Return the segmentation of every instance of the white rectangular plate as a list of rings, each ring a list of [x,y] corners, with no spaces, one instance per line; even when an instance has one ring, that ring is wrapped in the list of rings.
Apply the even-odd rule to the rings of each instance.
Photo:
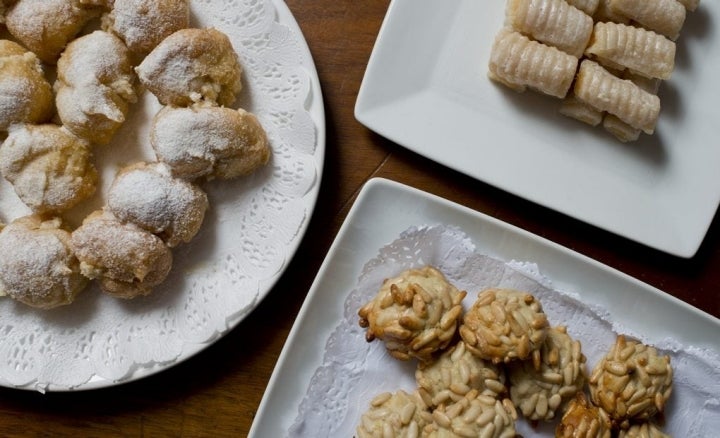
[[[720,143],[715,125],[720,118],[720,87],[715,79],[720,68],[720,56],[706,56],[719,50],[716,30],[720,20],[720,1],[703,1],[697,11],[689,13],[678,44],[675,73],[659,90],[663,109],[655,134],[630,144],[621,144],[599,127],[590,127],[556,113],[560,101],[531,92],[518,94],[487,79],[487,66],[493,38],[504,22],[505,0],[392,0],[365,74],[355,108],[356,118],[367,127],[417,153],[449,167],[514,194],[651,247],[682,257],[692,257],[700,246],[720,202]]]
[[[720,321],[661,291],[595,261],[521,229],[432,195],[383,179],[373,179],[365,185],[329,251],[299,313],[268,385],[250,432],[250,437],[284,437],[294,420],[313,373],[322,363],[326,342],[332,331],[343,319],[343,306],[365,263],[377,255],[377,251],[412,226],[440,224],[459,227],[472,239],[478,251],[504,261],[516,260],[536,262],[540,270],[558,290],[582,291],[581,299],[588,304],[597,304],[607,309],[611,318],[622,321],[624,326],[639,333],[652,333],[655,338],[672,338],[684,345],[709,346],[720,352],[720,342],[716,336],[720,331]],[[637,318],[638,308],[654,318]]]

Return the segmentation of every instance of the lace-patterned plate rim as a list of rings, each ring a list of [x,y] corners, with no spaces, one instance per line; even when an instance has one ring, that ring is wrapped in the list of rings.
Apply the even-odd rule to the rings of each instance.
[[[277,251],[274,270],[270,275],[257,277],[257,292],[243,308],[227,310],[222,323],[215,324],[222,327],[200,342],[186,339],[179,342],[181,346],[177,355],[168,360],[137,360],[133,357],[121,359],[129,363],[121,378],[108,378],[96,373],[91,374],[79,384],[67,385],[35,380],[20,385],[12,383],[4,374],[0,363],[0,386],[16,389],[46,392],[63,392],[104,388],[137,380],[163,371],[199,353],[221,338],[245,319],[270,292],[279,279],[294,256],[309,225],[310,217],[315,208],[320,187],[325,151],[325,118],[321,87],[312,56],[298,24],[283,0],[254,0],[249,2],[256,7],[266,9],[273,29],[268,31],[267,38],[280,38],[296,49],[298,65],[292,66],[295,75],[303,76],[300,81],[307,82],[298,97],[304,114],[298,114],[314,128],[312,145],[303,145],[289,158],[298,160],[280,166],[308,165],[311,169],[303,171],[312,175],[299,175],[300,189],[292,188],[292,199],[304,213],[297,223],[289,224],[290,231],[280,229],[287,234],[284,243]],[[284,115],[289,110],[284,107],[285,102],[274,102],[275,95],[265,100],[252,96],[255,111],[263,123]],[[273,129],[275,134],[278,150],[293,146],[292,141],[295,137],[303,139],[297,143],[307,143],[308,131],[300,132],[293,126],[283,126],[284,121],[279,121]],[[260,192],[264,190],[272,191],[287,183],[283,178],[288,176],[287,169],[281,168],[279,176],[273,177],[262,187],[253,187],[254,181],[239,184]],[[276,53],[257,54],[258,59],[271,65],[278,62]],[[238,2],[222,0],[215,2],[222,7],[239,7]],[[19,352],[17,345],[4,345],[0,339],[0,350]],[[192,0],[199,3],[209,3],[215,0]],[[253,95],[262,91],[249,90]],[[289,225],[283,222],[280,227]],[[233,204],[230,208],[239,207]]]
[[[331,370],[341,368],[350,373],[357,371],[356,355],[345,350],[342,343],[328,343],[346,317],[346,300],[370,267],[364,265],[378,257],[378,250],[395,241],[408,230],[437,225],[458,228],[471,238],[477,252],[516,266],[519,260],[532,261],[554,288],[575,297],[595,313],[599,307],[604,310],[603,319],[622,321],[622,325],[613,326],[613,331],[646,334],[650,341],[697,347],[713,358],[720,354],[720,343],[714,335],[720,328],[719,320],[661,291],[607,266],[543,238],[496,219],[430,194],[386,179],[374,178],[364,186],[331,247],[321,267],[292,328],[269,382],[249,434],[250,438],[270,436],[322,436],[337,436],[328,424],[345,426],[344,431],[353,430],[356,424],[344,416],[334,424],[332,416],[339,400],[356,411],[363,408],[347,402],[349,382],[337,382]],[[310,392],[313,381],[324,389],[320,396],[324,403],[310,414],[318,419],[323,430],[313,428],[318,422],[310,424],[307,417],[298,424],[301,405]],[[639,304],[646,313],[666,316],[658,319],[639,319],[634,317]],[[329,349],[340,351],[329,364],[324,362]],[[529,279],[538,281],[532,269]],[[355,323],[345,331],[355,330]]]

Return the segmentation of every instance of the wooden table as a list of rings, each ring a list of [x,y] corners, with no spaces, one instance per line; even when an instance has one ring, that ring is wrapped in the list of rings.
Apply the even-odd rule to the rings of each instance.
[[[698,254],[691,260],[680,259],[660,253],[513,196],[424,159],[369,131],[354,119],[353,108],[367,62],[390,0],[287,0],[288,4],[303,31],[315,61],[323,89],[327,127],[327,152],[318,203],[308,230],[295,259],[269,296],[236,328],[218,342],[195,357],[155,376],[114,388],[76,393],[43,395],[32,392],[0,389],[0,436],[214,436],[246,436],[274,366],[298,311],[321,263],[360,188],[371,177],[379,176],[395,180],[441,196],[523,228],[598,260],[663,290],[715,316],[720,318],[720,220],[715,220]]]

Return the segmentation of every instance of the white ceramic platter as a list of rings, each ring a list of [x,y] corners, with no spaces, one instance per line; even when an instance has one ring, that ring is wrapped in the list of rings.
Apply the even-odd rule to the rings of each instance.
[[[292,259],[307,228],[317,199],[325,152],[325,120],[320,85],[311,55],[300,29],[283,0],[191,0],[191,27],[215,27],[228,35],[243,65],[243,89],[236,104],[256,114],[267,131],[273,152],[270,163],[249,176],[229,181],[216,180],[201,183],[211,202],[200,233],[189,243],[173,248],[174,265],[169,276],[150,296],[129,301],[114,299],[101,293],[94,282],[70,305],[48,311],[32,309],[8,298],[0,298],[0,386],[43,391],[64,391],[106,387],[134,380],[166,369],[205,349],[242,321],[270,291]],[[139,160],[155,160],[147,138],[153,116],[161,107],[153,95],[145,91],[109,146],[93,148],[95,163],[101,175],[101,185],[95,197],[76,207],[67,217],[69,226],[77,226],[85,215],[104,204],[103,196],[120,167]],[[0,184],[0,221],[8,222],[29,212],[4,180]]]
[[[702,242],[720,201],[720,143],[715,126],[720,118],[720,89],[716,79],[720,57],[707,55],[719,51],[720,2],[703,1],[697,11],[689,13],[677,46],[676,68],[671,79],[664,83],[659,92],[663,108],[656,133],[631,144],[621,144],[600,128],[593,128],[557,114],[559,101],[530,92],[519,94],[491,82],[486,75],[490,50],[495,34],[503,26],[505,1],[464,0],[393,0],[383,23],[360,90],[355,109],[356,118],[372,130],[425,157],[524,198],[651,247],[681,257],[692,257]]]
[[[527,261],[537,263],[539,271],[549,279],[557,290],[576,291],[584,304],[603,306],[613,320],[622,321],[627,329],[640,333],[651,333],[655,339],[672,338],[684,345],[708,346],[720,352],[720,344],[716,335],[720,330],[720,321],[669,295],[622,273],[547,240],[493,218],[440,198],[388,180],[372,179],[363,188],[325,259],[301,309],[276,366],[257,413],[250,433],[251,437],[284,437],[298,414],[298,408],[306,393],[313,374],[322,365],[327,341],[333,331],[344,319],[344,303],[356,284],[365,263],[377,256],[378,250],[395,239],[409,227],[440,224],[459,228],[471,238],[478,252],[505,261]],[[638,308],[655,318],[637,318]],[[343,399],[342,395],[335,394],[334,399]]]

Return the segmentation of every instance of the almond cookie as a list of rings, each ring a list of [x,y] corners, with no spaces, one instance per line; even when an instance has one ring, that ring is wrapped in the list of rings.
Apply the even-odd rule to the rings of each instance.
[[[519,359],[526,359],[540,348],[547,335],[549,324],[546,316],[539,301],[532,295],[525,292],[508,289],[501,289],[493,288],[481,292],[472,307],[465,315],[464,322],[460,327],[459,331],[469,350],[480,358],[497,363],[508,362]]]
[[[550,329],[541,347],[539,356],[534,356],[532,361],[515,361],[510,363],[508,367],[508,377],[510,384],[510,395],[513,402],[527,419],[549,421],[555,417],[555,413],[559,410],[576,394],[582,390],[586,380],[585,364],[587,360],[581,351],[580,342],[571,338],[566,332],[566,328],[561,326]]]
[[[108,208],[120,221],[132,223],[160,237],[171,248],[183,242],[189,242],[199,230],[208,206],[207,195],[196,185],[172,176],[169,167],[159,163],[148,164],[144,163],[137,163],[121,170],[113,182],[108,194]]]
[[[472,354],[467,350],[463,341],[459,341],[456,345],[442,353],[433,363],[419,363],[415,374],[419,393],[428,406],[434,407],[459,401],[473,389],[477,390],[482,394],[497,397],[506,392],[505,384],[505,376],[502,370],[493,364],[485,361]]]
[[[630,421],[647,420],[664,410],[665,405],[671,394],[673,373],[669,356],[660,356],[655,348],[633,340],[629,340],[623,335],[618,335],[616,342],[608,353],[596,366],[591,375],[589,382],[592,401],[607,412],[615,423],[624,429],[629,426]]]
[[[33,307],[48,309],[72,303],[77,295],[87,285],[87,280],[80,272],[80,264],[70,248],[70,233],[62,228],[61,218],[44,219],[37,215],[31,215],[17,219],[3,228],[0,234],[0,251],[3,255],[0,259],[0,295],[7,295],[16,300]]]
[[[442,406],[432,413],[433,423],[426,427],[422,435],[429,438],[479,437],[498,438],[516,438],[515,422],[517,415],[514,407],[509,399],[499,400],[488,395],[479,394],[477,390],[472,390],[462,399],[457,402],[446,407]]]
[[[237,55],[228,37],[220,31],[210,29],[184,29],[176,32],[166,38],[148,54],[136,70],[142,84],[158,98],[159,102],[165,105],[188,106],[197,102],[211,102],[223,106],[231,106],[242,88],[241,79],[242,69]]]
[[[0,172],[12,184],[17,195],[33,212],[42,213],[65,211],[90,196],[95,192],[98,177],[96,169],[92,163],[88,144],[60,126],[48,124],[46,125],[21,125],[12,129],[4,143],[0,147]]]
[[[607,414],[597,407],[589,403],[583,392],[578,392],[575,397],[568,404],[561,421],[556,428],[555,436],[559,438],[611,438],[611,433],[610,422]]]
[[[100,210],[91,214],[84,220],[82,225],[72,233],[72,247],[80,262],[81,272],[87,277],[99,280],[101,289],[106,293],[117,298],[129,299],[150,294],[153,287],[163,282],[171,269],[172,261],[172,253],[160,238],[132,224],[122,223],[109,212]]]
[[[422,429],[432,421],[431,415],[421,398],[415,393],[409,394],[401,390],[392,394],[388,392],[378,395],[373,399],[369,410],[361,416],[361,421],[356,430],[358,438],[382,438],[386,437],[409,438],[419,437]]]
[[[428,266],[420,269],[410,269],[393,278],[385,280],[377,295],[359,310],[360,326],[367,328],[366,337],[368,342],[378,339],[383,340],[388,351],[393,357],[402,360],[409,360],[414,357],[422,361],[431,361],[433,353],[447,347],[456,332],[457,325],[462,313],[461,303],[466,294],[450,284],[442,273],[433,267]]]
[[[36,55],[28,51],[18,44],[7,40],[0,40],[0,131],[7,131],[12,124],[21,123],[39,123],[49,121],[54,113],[52,87],[45,78],[42,66]]]
[[[168,106],[159,111],[154,119],[150,135],[150,141],[158,160],[169,165],[176,176],[189,179],[201,177],[227,179],[246,175],[269,162],[271,150],[266,133],[254,115],[241,109],[236,110],[222,107],[202,105],[194,105],[188,108],[181,108]]]

